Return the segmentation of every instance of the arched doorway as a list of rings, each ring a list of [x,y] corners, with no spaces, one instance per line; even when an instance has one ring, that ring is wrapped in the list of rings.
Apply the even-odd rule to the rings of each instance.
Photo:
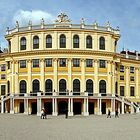
[[[73,95],[80,95],[80,81],[77,79],[76,78],[73,82]]]
[[[87,91],[89,96],[93,96],[93,81],[90,79],[89,78],[86,82],[86,93]]]
[[[53,80],[47,79],[45,83],[45,94],[48,95],[52,95],[53,88],[52,81]]]
[[[32,83],[32,89],[33,93],[36,93],[40,91],[40,85],[39,80],[35,79]]]
[[[66,84],[66,80],[65,79],[61,79],[59,82],[59,95],[66,95],[66,88],[67,90]]]
[[[68,111],[68,102],[66,101],[59,101],[58,106],[58,114],[65,114],[66,112],[67,109]]]
[[[99,93],[103,94],[102,95],[102,96],[106,96],[106,81],[105,80],[101,80],[99,83]]]

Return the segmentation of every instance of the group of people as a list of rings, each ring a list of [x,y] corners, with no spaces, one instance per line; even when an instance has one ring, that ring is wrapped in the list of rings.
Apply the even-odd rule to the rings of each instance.
[[[119,118],[119,113],[117,109],[115,112],[115,118]],[[107,118],[111,118],[111,112],[112,111],[108,110]]]
[[[47,119],[47,112],[45,108],[42,108],[41,113],[41,119]],[[119,114],[117,109],[115,112],[115,118],[119,118]],[[108,110],[107,118],[111,118],[111,112],[112,111]],[[68,110],[66,108],[65,113],[65,117],[67,120],[68,116]]]

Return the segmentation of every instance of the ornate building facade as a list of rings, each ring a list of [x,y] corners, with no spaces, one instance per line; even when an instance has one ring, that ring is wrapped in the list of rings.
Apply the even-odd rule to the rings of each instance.
[[[138,104],[140,101],[140,55],[136,52],[123,51],[120,54],[116,52],[117,47],[117,43],[120,37],[119,29],[112,28],[108,22],[105,26],[99,26],[96,21],[91,25],[86,25],[83,18],[80,24],[72,24],[67,15],[61,12],[54,24],[46,24],[42,18],[40,25],[33,25],[30,20],[27,27],[20,27],[17,21],[15,29],[7,29],[5,37],[8,42],[8,53],[0,53],[0,64],[1,68],[0,73],[1,77],[0,82],[1,106],[1,113],[7,112],[10,113],[16,113],[35,114],[40,115],[41,109],[43,107],[47,108],[47,113],[55,116],[64,113],[64,110],[68,109],[68,115],[72,116],[76,114],[81,114],[86,116],[90,114],[106,114],[108,109],[114,114],[116,110],[123,114],[128,112],[131,113],[140,111]]]

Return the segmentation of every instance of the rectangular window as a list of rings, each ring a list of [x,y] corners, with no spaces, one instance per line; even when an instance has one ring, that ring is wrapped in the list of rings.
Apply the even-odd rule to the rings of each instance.
[[[66,59],[65,58],[61,58],[59,61],[59,66],[62,67],[66,67]]]
[[[135,91],[134,93],[134,87],[130,87],[130,96],[134,96]]]
[[[124,96],[124,86],[120,86],[120,96]]]
[[[130,73],[134,73],[134,67],[130,67]]]
[[[104,60],[99,60],[99,64],[100,68],[106,68],[106,61]]]
[[[6,91],[6,86],[5,85],[1,85],[1,95],[5,95]]]
[[[26,68],[26,60],[21,60],[19,61],[20,65],[20,68]]]
[[[3,64],[1,66],[1,71],[6,71],[6,66],[7,65]]]
[[[9,70],[10,68],[10,61],[7,62],[8,68]]]
[[[46,67],[52,67],[52,59],[51,58],[49,59],[45,59]]]
[[[134,76],[130,76],[130,81],[134,81]]]
[[[122,65],[120,65],[120,72],[124,72],[124,66]]]
[[[120,80],[124,80],[124,76],[120,76]]]
[[[91,59],[86,59],[86,67],[93,67],[93,60]]]
[[[39,67],[39,59],[33,59],[33,68]]]
[[[73,67],[80,67],[80,59],[73,59]]]
[[[6,79],[6,75],[5,74],[1,74],[1,79]]]

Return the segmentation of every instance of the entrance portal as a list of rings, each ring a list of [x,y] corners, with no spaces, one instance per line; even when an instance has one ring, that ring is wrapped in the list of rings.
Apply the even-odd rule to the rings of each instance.
[[[20,107],[19,111],[20,113],[24,113],[24,102],[20,102]]]
[[[89,104],[88,108],[89,114],[94,114],[94,102],[89,102]]]
[[[65,114],[65,112],[68,108],[68,103],[65,101],[60,101],[58,104],[58,113],[61,114]]]
[[[52,102],[45,102],[44,105],[45,111],[46,109],[47,114],[52,114]]]
[[[81,102],[74,102],[73,105],[73,109],[74,115],[81,114]]]
[[[32,107],[32,111],[31,114],[37,114],[37,103],[36,102],[32,102],[31,107]]]
[[[102,109],[101,107],[102,114],[106,114],[106,102],[102,102]]]

